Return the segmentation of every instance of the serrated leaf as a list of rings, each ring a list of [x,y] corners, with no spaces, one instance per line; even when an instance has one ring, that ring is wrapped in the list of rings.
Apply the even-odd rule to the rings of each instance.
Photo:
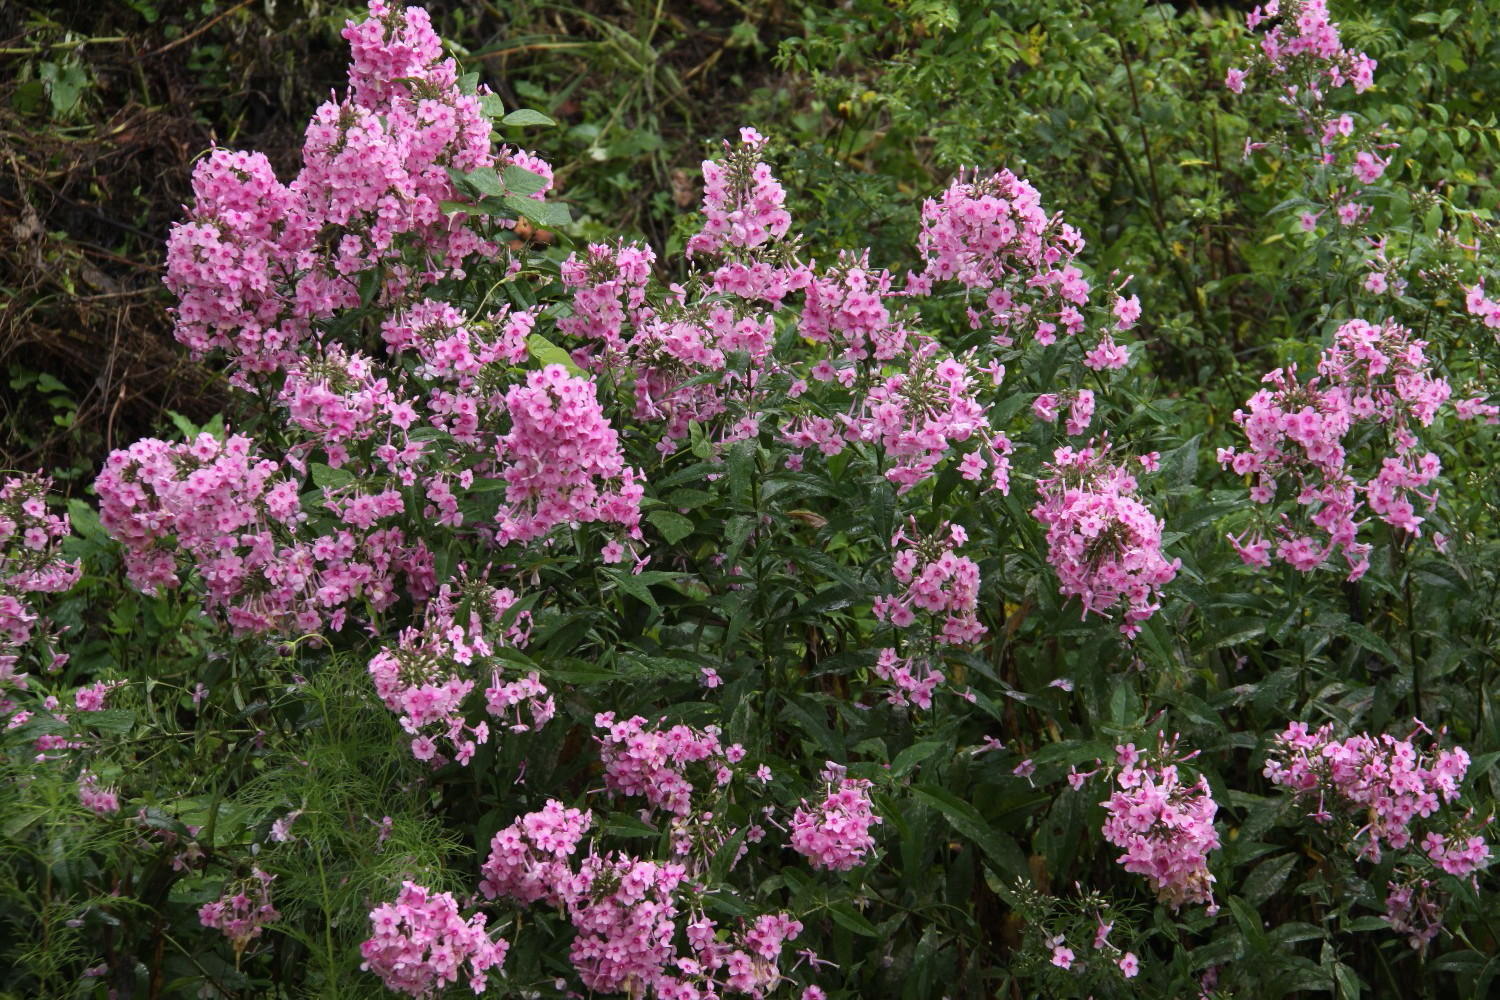
[[[504,116],[501,120],[502,125],[515,127],[536,126],[551,126],[557,124],[552,118],[536,110],[523,108],[515,110]]]

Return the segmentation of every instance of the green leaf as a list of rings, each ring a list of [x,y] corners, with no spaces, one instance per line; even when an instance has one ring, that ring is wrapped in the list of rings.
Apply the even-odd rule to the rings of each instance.
[[[828,906],[828,911],[833,921],[851,932],[868,937],[876,937],[880,936],[876,927],[867,919],[856,911],[848,903],[836,903]]]
[[[554,344],[543,335],[534,332],[528,336],[527,343],[528,353],[543,366],[552,365],[563,365],[573,376],[586,377],[583,371],[566,351]]]
[[[1427,235],[1432,236],[1436,235],[1443,219],[1443,212],[1441,204],[1433,204],[1424,215],[1423,222]]]
[[[1257,907],[1270,898],[1285,882],[1291,873],[1297,861],[1297,854],[1286,853],[1261,862],[1245,880],[1242,891],[1246,900]]]
[[[602,825],[603,832],[629,838],[654,838],[659,836],[661,831],[632,815],[621,813],[615,815],[607,822]]]
[[[1260,619],[1248,618],[1232,619],[1223,625],[1208,641],[1213,649],[1242,645],[1266,633],[1266,622]]]
[[[481,110],[484,115],[492,119],[501,119],[505,114],[503,101],[498,94],[488,93],[480,97]]]
[[[955,830],[975,843],[999,870],[1011,876],[1029,880],[1031,876],[1025,857],[1013,839],[993,829],[973,806],[946,789],[933,785],[919,784],[911,786],[914,796],[939,811]]]
[[[667,511],[657,510],[647,515],[647,519],[656,527],[668,544],[676,544],[693,532],[695,526],[692,520],[682,515]]]
[[[167,415],[173,424],[185,440],[191,440],[196,438],[200,431],[197,425],[183,415],[168,409]]]
[[[501,120],[502,125],[515,127],[536,126],[552,126],[557,123],[548,116],[532,109],[523,108],[512,112],[504,116]]]
[[[542,228],[555,229],[568,224],[572,221],[570,211],[566,205],[558,202],[539,201],[533,198],[507,193],[502,200],[505,207]]]
[[[315,485],[323,490],[340,488],[351,484],[354,480],[354,476],[346,469],[336,469],[322,463],[311,463],[310,468],[311,475]]]
[[[68,512],[72,528],[81,537],[92,540],[103,540],[108,536],[103,528],[98,515],[89,505],[76,498],[68,500]]]
[[[1354,970],[1347,964],[1341,962],[1334,965],[1334,976],[1338,987],[1337,994],[1340,1000],[1358,1000],[1361,994],[1361,982]]]
[[[684,488],[675,490],[663,498],[663,502],[670,507],[682,509],[694,509],[702,506],[713,500],[713,494],[699,489]]]
[[[1343,923],[1340,927],[1340,931],[1354,933],[1377,931],[1384,932],[1390,930],[1390,925],[1386,919],[1378,916],[1365,915]]]
[[[122,736],[128,734],[135,724],[135,715],[130,709],[106,709],[101,711],[81,713],[74,718],[100,731]]]
[[[656,571],[633,573],[627,570],[607,569],[604,574],[615,583],[619,589],[633,596],[654,608],[660,607],[649,589],[652,584],[668,582],[677,579],[675,574]]]
[[[1368,651],[1375,654],[1393,665],[1401,662],[1400,657],[1386,641],[1362,624],[1350,621],[1343,624],[1340,629],[1340,633]]]
[[[1263,953],[1270,950],[1270,943],[1259,915],[1243,900],[1238,897],[1230,897],[1228,903],[1231,914],[1242,935],[1254,952]]]
[[[892,778],[901,778],[919,764],[947,746],[944,741],[924,741],[905,748],[898,754],[892,763],[890,773]]]
[[[754,443],[742,440],[734,443],[729,450],[727,457],[728,475],[731,496],[735,499],[743,501],[748,499],[750,482],[754,464]]]
[[[709,884],[722,883],[740,850],[749,832],[749,826],[741,824],[736,831],[715,853],[710,862],[709,871]]]
[[[468,172],[463,175],[464,179],[471,188],[482,196],[501,196],[505,194],[506,189],[499,175],[493,167],[483,167]]]
[[[549,179],[539,174],[516,165],[508,165],[502,170],[501,178],[508,193],[518,195],[529,195],[542,191],[551,183]]]

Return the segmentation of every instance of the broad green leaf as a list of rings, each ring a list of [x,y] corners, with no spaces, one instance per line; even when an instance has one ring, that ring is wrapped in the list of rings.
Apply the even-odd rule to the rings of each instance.
[[[515,127],[536,126],[551,126],[557,124],[552,118],[536,110],[523,108],[515,110],[504,116],[501,120],[502,125]]]
[[[924,741],[905,748],[897,754],[891,765],[890,774],[892,778],[899,778],[904,776],[920,763],[949,745],[941,741]]]
[[[1025,857],[1012,838],[993,829],[970,803],[964,801],[945,788],[928,784],[912,785],[914,797],[937,809],[955,830],[975,843],[990,861],[1006,874],[1021,878],[1030,878],[1030,870]]]
[[[482,196],[500,196],[504,194],[506,189],[494,167],[481,167],[463,174],[465,180],[472,189]]]
[[[677,513],[661,510],[657,510],[647,514],[647,519],[656,527],[668,544],[676,544],[692,533],[695,527],[694,522],[690,519]]]
[[[507,193],[502,200],[505,207],[542,228],[555,229],[571,223],[571,215],[567,206],[558,202],[540,201],[533,198]]]
[[[549,179],[539,174],[516,165],[508,165],[502,170],[501,178],[508,193],[516,195],[530,195],[541,191],[549,185]]]
[[[533,333],[528,336],[527,343],[528,353],[543,366],[552,365],[561,365],[573,375],[579,377],[586,377],[583,371],[567,352],[553,343],[540,333]]]

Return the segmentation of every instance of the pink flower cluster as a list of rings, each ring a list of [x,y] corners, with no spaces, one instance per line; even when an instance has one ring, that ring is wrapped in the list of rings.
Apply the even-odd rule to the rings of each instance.
[[[639,502],[645,490],[638,472],[625,464],[617,432],[603,413],[594,383],[556,364],[528,373],[525,383],[502,388],[498,381],[527,356],[527,339],[536,321],[536,312],[499,310],[480,322],[470,322],[448,304],[425,299],[386,320],[381,333],[393,351],[413,350],[421,360],[420,375],[437,380],[421,413],[403,403],[388,406],[389,421],[397,424],[403,438],[410,423],[423,418],[459,443],[451,458],[474,463],[453,476],[438,472],[426,477],[427,514],[454,528],[464,520],[452,482],[467,490],[478,472],[505,482],[505,501],[495,513],[494,542],[500,545],[538,540],[563,524],[604,523],[617,525],[630,538],[639,538]],[[407,484],[414,478],[396,463],[391,468]],[[385,446],[399,460],[418,445],[410,442],[402,453]]]
[[[809,807],[805,799],[795,813],[790,826],[790,846],[808,859],[813,868],[846,871],[862,864],[875,848],[875,840],[869,831],[871,826],[883,823],[883,818],[874,811],[869,792],[872,783],[866,779],[848,778],[844,767],[831,761],[826,763],[821,776],[826,788],[823,798],[814,806]]]
[[[645,729],[647,719],[639,716],[617,721],[613,712],[603,712],[595,716],[595,725],[605,733],[599,739],[607,789],[616,795],[644,796],[652,807],[662,809],[680,818],[687,817],[693,810],[692,797],[696,786],[688,774],[689,768],[698,764],[718,788],[727,785],[733,778],[732,765],[743,759],[744,749],[737,744],[723,747],[716,731],[699,731],[679,724],[665,730]]]
[[[104,710],[109,695],[115,689],[124,686],[126,682],[120,681],[109,682],[101,681],[81,687],[76,690],[74,698],[76,707],[82,712],[95,712]]]
[[[291,364],[276,401],[285,409],[291,425],[306,433],[326,453],[330,467],[340,468],[349,462],[349,446],[374,438],[391,436],[392,420],[411,410],[410,403],[391,390],[377,363],[366,355],[347,352],[335,344],[325,350],[323,357],[302,357]]]
[[[505,396],[512,427],[496,446],[506,463],[500,477],[506,482],[506,505],[497,516],[497,542],[536,540],[559,525],[598,521],[617,524],[639,538],[640,504],[645,489],[636,471],[625,465],[617,434],[601,410],[592,381],[570,375],[562,365],[551,365],[528,375],[525,386],[513,386]]]
[[[1163,522],[1136,498],[1136,476],[1110,460],[1108,444],[1075,449],[1058,447],[1044,477],[1036,481],[1040,499],[1031,514],[1045,527],[1049,560],[1058,574],[1061,595],[1081,598],[1085,618],[1090,612],[1108,614],[1118,605],[1124,605],[1120,632],[1131,639],[1140,631],[1140,624],[1160,608],[1159,591],[1175,577],[1181,559],[1168,560],[1161,551]]]
[[[1230,68],[1224,84],[1235,93],[1242,93],[1251,75],[1262,77],[1295,119],[1296,127],[1288,130],[1280,145],[1289,153],[1301,156],[1320,171],[1307,184],[1308,195],[1325,206],[1321,211],[1303,213],[1300,221],[1305,232],[1314,230],[1318,217],[1328,211],[1343,226],[1355,226],[1372,214],[1372,207],[1359,201],[1361,185],[1375,184],[1391,162],[1396,143],[1379,141],[1378,130],[1357,130],[1353,116],[1326,107],[1328,92],[1351,84],[1356,95],[1372,87],[1376,62],[1365,54],[1344,47],[1337,24],[1330,22],[1325,0],[1274,0],[1246,15],[1250,30],[1268,26],[1260,38],[1260,55],[1249,69]],[[1383,269],[1370,273],[1366,286],[1373,294],[1383,294],[1390,282]],[[1246,141],[1246,156],[1269,143]]]
[[[1211,886],[1215,879],[1206,866],[1208,853],[1221,845],[1213,823],[1217,809],[1204,776],[1191,784],[1185,783],[1178,766],[1197,754],[1177,755],[1175,742],[1159,739],[1156,751],[1145,758],[1131,743],[1117,748],[1116,790],[1102,805],[1109,814],[1102,829],[1105,840],[1126,852],[1117,859],[1127,871],[1145,876],[1160,900],[1176,908],[1186,904],[1205,903],[1214,911]]]
[[[1393,931],[1407,935],[1408,942],[1414,950],[1423,951],[1441,931],[1445,909],[1444,902],[1430,879],[1412,878],[1399,882],[1389,882],[1384,919]]]
[[[646,303],[646,291],[651,279],[656,254],[644,244],[622,242],[613,247],[591,243],[583,253],[571,253],[560,269],[564,285],[573,290],[572,315],[558,319],[557,326],[560,331],[583,340],[589,344],[575,353],[574,358],[587,366],[595,351],[594,343],[601,347],[606,361],[622,354],[630,337],[629,329],[646,322],[654,313]]]
[[[810,279],[806,287],[805,302],[799,322],[802,335],[813,342],[829,344],[836,360],[844,362],[874,361],[885,362],[896,360],[905,354],[914,335],[903,312],[894,310],[889,302],[894,296],[892,276],[887,269],[871,267],[867,250],[860,255],[842,254],[836,266]]]
[[[78,777],[78,792],[82,805],[101,816],[118,812],[120,807],[117,789],[100,786],[97,775],[85,770]]]
[[[1365,838],[1357,856],[1379,863],[1383,844],[1397,851],[1417,845],[1435,865],[1452,876],[1468,876],[1487,864],[1491,852],[1483,837],[1475,833],[1438,832],[1427,823],[1447,804],[1455,802],[1470,759],[1462,747],[1442,751],[1434,744],[1422,751],[1411,741],[1384,734],[1377,738],[1362,734],[1336,741],[1331,724],[1312,732],[1305,723],[1294,722],[1275,740],[1263,772],[1275,784],[1289,788],[1301,801],[1317,797],[1318,810],[1311,815],[1321,823],[1332,822],[1335,810],[1359,826],[1354,839]],[[1418,722],[1418,731],[1429,731]]]
[[[1298,82],[1316,100],[1321,100],[1321,86],[1338,88],[1350,83],[1357,95],[1373,86],[1373,75],[1378,63],[1362,52],[1357,52],[1343,47],[1338,25],[1329,20],[1326,0],[1270,0],[1265,5],[1254,7],[1247,17],[1247,26],[1252,32],[1264,25],[1268,26],[1259,40],[1263,61],[1249,71],[1264,73],[1282,85],[1292,86],[1294,96]],[[1236,93],[1242,92],[1249,72],[1231,68],[1226,79],[1227,87]]]
[[[406,881],[394,902],[377,906],[370,914],[373,935],[361,944],[362,968],[377,974],[388,989],[418,998],[434,997],[447,986],[458,982],[467,969],[468,982],[476,996],[487,989],[490,970],[500,969],[510,948],[505,938],[491,938],[486,929],[486,916],[479,912],[465,922],[451,893],[435,893],[417,883]]]
[[[1054,423],[1057,419],[1060,407],[1067,405],[1067,415],[1064,428],[1067,435],[1078,436],[1086,432],[1092,420],[1095,409],[1095,397],[1092,390],[1082,389],[1059,393],[1048,393],[1037,396],[1032,405],[1033,414],[1040,420],[1047,423]]]
[[[343,523],[308,539],[296,480],[283,475],[277,462],[255,457],[250,439],[236,434],[223,441],[203,432],[192,442],[174,444],[147,438],[110,455],[95,485],[101,500],[101,523],[125,548],[125,564],[130,582],[142,590],[177,586],[183,568],[195,567],[207,590],[210,604],[220,607],[236,632],[303,632],[342,627],[350,604],[363,599],[375,611],[396,602],[402,579],[414,597],[425,597],[431,585],[431,558],[420,541],[409,545],[399,527],[377,528],[376,522],[403,512],[401,494],[391,491],[338,504]]]
[[[31,595],[69,591],[83,573],[80,561],[63,558],[60,544],[72,532],[68,516],[48,513],[46,499],[52,484],[47,477],[35,476],[7,476],[0,483],[0,715],[10,715],[16,705],[4,692],[8,686],[24,691],[28,685],[27,674],[18,670],[24,650],[36,640],[49,648],[56,642],[50,626],[33,605]],[[42,665],[49,670],[58,670],[67,662],[67,654],[53,652],[42,655]]]
[[[911,294],[927,294],[935,281],[955,281],[972,294],[983,294],[983,309],[969,308],[970,324],[977,330],[987,323],[997,329],[996,342],[1003,346],[1013,342],[1017,333],[1028,333],[1043,346],[1055,342],[1059,329],[1070,336],[1083,332],[1091,285],[1072,261],[1085,246],[1077,229],[1044,212],[1037,189],[1008,170],[987,178],[959,175],[939,199],[928,199],[923,206],[918,248],[926,264],[923,272],[908,279]],[[1085,364],[1097,369],[1123,367],[1129,357],[1105,329],[1097,345],[1087,353]],[[1128,304],[1116,310],[1118,330],[1133,326],[1139,314],[1138,301],[1122,300]]]
[[[508,305],[477,321],[470,321],[453,305],[424,297],[404,309],[391,312],[381,323],[382,340],[394,355],[412,351],[420,361],[418,373],[425,378],[450,382],[460,390],[471,390],[487,365],[519,365],[527,358],[527,339],[535,326],[537,315],[535,310],[512,311]],[[435,412],[451,412],[451,407],[446,410],[434,407]],[[458,428],[458,434],[463,435],[470,428]]]
[[[603,993],[623,991],[644,997],[650,989],[660,1000],[706,1000],[730,992],[761,998],[782,979],[777,963],[785,942],[798,936],[803,926],[784,914],[760,914],[737,940],[723,938],[710,918],[683,912],[679,897],[689,885],[683,864],[662,864],[621,854],[606,856],[591,852],[573,868],[570,859],[593,820],[590,813],[567,808],[553,799],[539,812],[527,814],[494,836],[480,889],[487,898],[508,897],[528,905],[542,900],[566,913],[576,932],[569,956],[585,987]],[[689,944],[685,954],[676,941],[680,928]]]
[[[1333,345],[1321,355],[1317,376],[1304,384],[1297,380],[1295,368],[1273,370],[1261,380],[1272,387],[1258,392],[1233,417],[1248,437],[1249,449],[1220,448],[1217,459],[1237,474],[1257,477],[1250,498],[1260,504],[1273,504],[1284,484],[1303,513],[1294,520],[1285,516],[1277,526],[1276,556],[1303,572],[1309,572],[1341,552],[1350,570],[1349,580],[1358,580],[1369,568],[1370,543],[1358,541],[1360,511],[1366,504],[1384,523],[1420,536],[1421,508],[1431,509],[1437,492],[1423,492],[1441,471],[1437,454],[1422,451],[1415,428],[1429,425],[1452,392],[1447,382],[1431,372],[1423,341],[1414,339],[1409,330],[1391,321],[1378,326],[1352,319],[1338,329]],[[1350,466],[1344,439],[1371,429],[1379,431],[1380,468],[1365,480]],[[1250,541],[1230,537],[1244,563],[1269,567],[1272,544],[1257,530]]]
[[[705,187],[702,208],[705,226],[687,242],[687,253],[728,254],[737,250],[754,250],[767,243],[783,239],[790,227],[791,217],[784,207],[785,191],[760,156],[766,140],[753,129],[743,128],[738,148],[725,141],[726,157],[723,163],[705,159],[702,164]]]
[[[892,575],[905,589],[901,594],[875,598],[873,609],[875,618],[905,629],[916,623],[918,611],[941,618],[941,627],[935,636],[937,641],[952,645],[970,644],[981,638],[987,632],[977,618],[980,578],[978,565],[969,557],[956,554],[955,549],[968,541],[967,531],[960,525],[942,524],[930,537],[921,533],[913,522],[897,529],[890,542],[896,552],[892,565]]]
[[[947,679],[937,662],[930,657],[921,655],[903,656],[895,649],[887,647],[879,650],[872,670],[876,677],[890,685],[886,701],[895,706],[913,705],[924,710],[931,709],[934,692]]]
[[[487,672],[491,682],[484,695],[489,715],[508,724],[510,731],[520,732],[544,726],[555,715],[555,704],[535,672],[516,680],[502,680],[502,661],[495,656],[498,645],[523,646],[528,638],[529,613],[512,613],[518,599],[513,591],[463,576],[456,585],[444,584],[425,609],[423,628],[403,630],[395,647],[385,646],[369,661],[368,668],[377,693],[389,709],[399,715],[402,728],[413,737],[410,749],[416,758],[438,766],[449,760],[440,741],[445,741],[459,765],[467,765],[479,746],[489,741],[489,722],[468,723],[463,705],[481,677]],[[529,723],[522,715],[523,706],[531,713]]]
[[[1493,329],[1500,328],[1500,301],[1488,297],[1485,293],[1483,280],[1465,289],[1465,303],[1467,312],[1471,315],[1480,317],[1485,326]]]
[[[878,443],[892,463],[885,476],[904,494],[934,475],[940,462],[971,438],[978,438],[979,446],[961,458],[964,478],[977,481],[989,468],[989,488],[1008,493],[1010,441],[1001,433],[990,434],[986,409],[975,399],[972,373],[969,366],[955,357],[938,358],[937,344],[930,342],[911,354],[906,371],[883,378],[869,390],[855,414],[845,419],[847,440]]]
[[[634,415],[638,420],[662,424],[664,437],[657,447],[665,454],[689,434],[691,421],[705,425],[738,404],[746,407],[751,427],[759,417],[749,405],[773,342],[774,324],[770,316],[757,311],[738,310],[723,302],[688,303],[680,297],[644,319],[630,346],[629,358],[635,394]],[[729,363],[736,351],[746,354],[745,368]],[[732,427],[724,439],[746,437],[743,431]]]
[[[1133,952],[1123,951],[1107,940],[1114,926],[1112,922],[1106,923],[1099,917],[1092,944],[1093,949],[1110,957],[1124,979],[1135,978],[1139,973],[1139,959]],[[1065,935],[1056,935],[1045,940],[1045,945],[1051,949],[1050,960],[1052,965],[1065,970],[1072,968],[1078,955],[1066,942]]]
[[[1008,493],[1012,443],[1003,433],[990,431],[987,410],[978,400],[972,364],[958,358],[941,355],[938,343],[926,339],[906,356],[904,372],[874,375],[864,393],[856,390],[847,413],[831,418],[821,415],[790,419],[782,429],[782,441],[796,449],[816,448],[825,456],[840,454],[849,443],[865,442],[878,445],[891,464],[884,474],[903,495],[932,478],[946,459],[957,456],[961,475],[968,481],[987,480],[986,488]],[[825,359],[812,367],[811,374],[816,382],[840,381],[852,387],[857,374],[854,367],[836,368]],[[802,456],[794,454],[788,462],[795,468],[801,466]],[[960,447],[973,439],[975,447],[961,451]]]
[[[203,904],[198,911],[200,924],[206,928],[219,930],[230,940],[237,955],[244,950],[250,941],[261,935],[263,926],[279,919],[280,915],[271,903],[270,886],[275,877],[255,867],[250,878],[241,880],[231,885],[219,900]]]
[[[527,814],[492,836],[490,855],[482,867],[480,889],[485,898],[507,897],[528,904],[542,899],[557,905],[561,902],[561,892],[572,875],[568,860],[576,851],[580,841],[593,824],[592,812],[565,807],[558,800],[549,800],[542,810]]]
[[[954,551],[969,539],[963,526],[942,523],[932,535],[923,535],[912,518],[906,525],[897,529],[890,542],[896,551],[892,567],[893,578],[905,588],[898,594],[875,596],[871,606],[876,619],[901,630],[919,628],[921,633],[908,647],[929,647],[929,652],[903,656],[896,648],[879,649],[873,669],[875,676],[891,686],[886,699],[897,707],[912,704],[924,710],[931,708],[933,692],[946,680],[937,652],[943,645],[963,645],[977,642],[987,631],[977,618],[980,579],[978,564]],[[928,613],[919,622],[919,612]]]
[[[348,23],[343,36],[351,42],[350,97],[321,105],[308,125],[299,175],[288,185],[280,184],[262,155],[216,151],[195,169],[192,220],[175,227],[169,240],[167,285],[179,296],[175,333],[197,355],[221,348],[242,372],[269,373],[293,364],[318,322],[361,302],[357,275],[379,268],[379,287],[389,302],[397,300],[414,284],[463,274],[463,261],[472,255],[494,256],[499,247],[476,231],[463,215],[445,216],[440,203],[458,198],[448,170],[464,172],[513,165],[540,175],[549,187],[551,171],[544,162],[515,150],[491,148],[491,123],[481,107],[484,94],[462,94],[454,61],[445,56],[425,10],[392,8],[383,0],[370,0],[367,20]]]

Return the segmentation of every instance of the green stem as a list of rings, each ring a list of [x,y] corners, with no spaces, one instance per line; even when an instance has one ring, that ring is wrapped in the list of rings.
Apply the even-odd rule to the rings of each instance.
[[[332,931],[332,923],[330,917],[331,900],[321,850],[314,850],[316,859],[323,903],[323,913],[326,978],[324,982],[333,988],[333,996],[337,997],[340,993],[336,985],[339,978],[336,966],[336,952]]]

